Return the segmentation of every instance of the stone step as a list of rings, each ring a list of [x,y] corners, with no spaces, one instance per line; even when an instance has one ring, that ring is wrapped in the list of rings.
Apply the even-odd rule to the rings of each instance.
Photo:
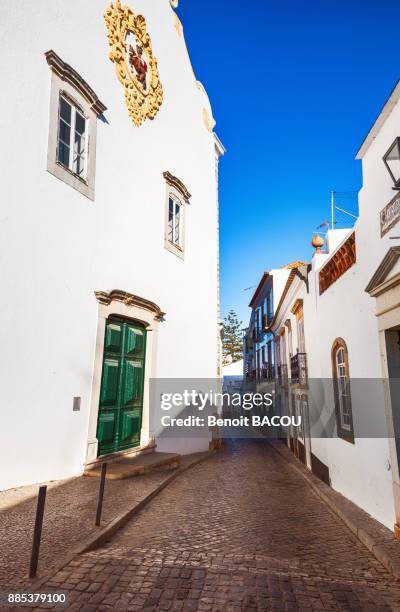
[[[141,455],[137,457],[124,459],[111,463],[107,463],[107,467],[106,478],[110,480],[116,480],[130,478],[138,476],[156,471],[177,469],[181,463],[181,455],[173,453],[153,452],[153,453]],[[85,476],[92,477],[100,477],[101,471],[101,466],[99,465],[91,469],[87,469],[84,473]]]
[[[132,447],[132,448],[118,452],[111,453],[111,454],[99,457],[87,462],[85,465],[85,469],[86,471],[94,469],[101,466],[103,462],[112,463],[124,460],[129,458],[130,459],[136,458],[144,454],[154,453],[156,449],[156,445],[153,441],[148,443],[141,446]]]

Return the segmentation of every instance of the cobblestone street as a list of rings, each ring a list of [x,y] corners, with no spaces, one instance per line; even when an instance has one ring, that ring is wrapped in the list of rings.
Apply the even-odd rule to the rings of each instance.
[[[63,591],[69,594],[69,610],[95,611],[118,610],[197,610],[205,612],[266,610],[400,610],[400,584],[311,490],[282,457],[265,442],[235,440],[226,443],[222,452],[185,473],[159,495],[104,547],[79,557],[54,576],[46,585],[46,590]]]

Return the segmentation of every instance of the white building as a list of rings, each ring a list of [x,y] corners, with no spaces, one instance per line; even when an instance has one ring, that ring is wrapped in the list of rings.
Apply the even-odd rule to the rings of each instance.
[[[288,443],[299,458],[322,479],[399,535],[400,515],[399,458],[396,442],[399,438],[400,324],[400,249],[397,245],[400,238],[400,196],[392,191],[400,188],[400,151],[399,147],[400,103],[400,85],[397,84],[357,155],[363,165],[363,186],[359,195],[360,215],[353,229],[329,231],[326,238],[326,251],[316,250],[310,266],[292,269],[269,329],[275,336],[278,359],[275,373],[285,411],[302,416],[302,428],[286,432]]]
[[[347,251],[353,253],[354,230],[339,230],[327,232],[327,253],[315,253],[311,265],[292,270],[270,328],[276,339],[276,349],[280,356],[277,360],[276,377],[278,385],[279,410],[301,417],[302,427],[287,430],[287,442],[297,457],[320,478],[387,526],[393,529],[394,513],[389,445],[385,419],[383,385],[378,371],[374,374],[367,371],[379,356],[374,340],[374,318],[366,303],[364,308],[365,296],[358,270],[359,262],[358,253],[356,263],[350,255],[347,265],[342,263]],[[370,341],[369,346],[362,345],[365,339]],[[345,385],[351,379],[350,386]]]
[[[241,360],[234,362],[228,363],[230,364],[224,366],[222,370],[223,372],[223,392],[233,393],[241,390],[243,382],[243,376],[244,362],[242,358]]]
[[[400,81],[395,87],[359,150],[357,158],[362,160],[363,174],[363,187],[360,193],[360,206],[362,213],[361,234],[359,248],[360,256],[367,262],[365,276],[368,283],[365,290],[372,299],[374,311],[374,322],[378,332],[378,375],[391,382],[385,386],[385,414],[389,439],[389,460],[394,499],[395,528],[396,534],[400,537],[400,484],[399,473],[400,451],[398,444],[400,437],[399,418],[400,412],[399,395],[400,361],[400,264],[399,260],[400,210],[400,151],[399,147],[400,101]]]
[[[220,373],[218,246],[218,160],[225,150],[213,131],[215,124],[207,94],[194,75],[183,35],[183,27],[168,0],[127,0],[127,6],[102,0],[83,1],[43,0],[39,3],[9,2],[4,5],[0,28],[3,94],[1,98],[2,166],[1,262],[3,299],[1,336],[2,410],[2,465],[0,489],[77,475],[100,455],[136,451],[154,444],[149,402],[150,378],[216,378]],[[174,452],[191,452],[205,449],[205,439],[174,440]]]

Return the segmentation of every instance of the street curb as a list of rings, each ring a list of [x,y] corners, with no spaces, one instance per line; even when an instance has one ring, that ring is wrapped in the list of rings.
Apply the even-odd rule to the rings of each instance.
[[[348,512],[336,502],[332,495],[332,492],[341,495],[321,481],[314,483],[311,477],[311,473],[306,472],[302,465],[297,465],[293,462],[298,460],[293,456],[287,457],[285,453],[274,444],[268,441],[269,445],[282,457],[291,468],[299,473],[318,497],[338,516],[360,541],[389,572],[393,574],[395,578],[400,579],[400,560],[394,559],[392,553],[387,550],[373,535],[360,525],[358,521],[353,519]],[[361,513],[365,513],[370,520],[375,520],[361,509],[354,505],[357,511]],[[398,547],[400,552],[400,543],[395,542]],[[349,504],[353,503],[345,499]]]
[[[26,581],[24,587],[28,587],[32,592],[36,591],[56,573],[58,572],[71,562],[77,556],[90,551],[94,550],[104,544],[123,526],[165,488],[182,474],[193,467],[215,455],[217,451],[208,451],[205,455],[196,459],[192,462],[179,468],[175,471],[161,483],[150,493],[130,509],[123,512],[104,527],[95,532],[91,532],[79,545],[75,547],[65,556],[63,560],[50,567],[45,576],[35,579]]]

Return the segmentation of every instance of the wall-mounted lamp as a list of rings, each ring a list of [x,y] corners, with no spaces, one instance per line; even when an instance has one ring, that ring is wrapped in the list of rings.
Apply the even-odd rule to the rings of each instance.
[[[394,189],[400,190],[400,139],[398,136],[390,147],[386,154],[383,156],[383,160],[388,171],[394,183]]]

